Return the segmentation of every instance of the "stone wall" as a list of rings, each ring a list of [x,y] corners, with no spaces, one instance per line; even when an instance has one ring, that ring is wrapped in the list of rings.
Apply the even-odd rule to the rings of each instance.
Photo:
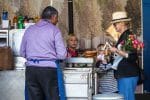
[[[11,20],[11,25],[13,21],[13,17],[16,15],[21,15],[25,16],[27,15],[29,17],[33,17],[33,18],[38,16],[39,17],[41,13],[42,10],[47,6],[51,5],[53,6],[58,10],[59,14],[59,21],[58,25],[62,32],[64,36],[64,40],[65,38],[68,33],[68,4],[67,0],[0,0],[0,12],[1,14],[3,9],[8,11],[9,15],[9,20]]]
[[[126,10],[131,14],[129,14],[131,18],[134,17],[133,23],[138,21],[138,23],[135,23],[136,28],[134,28],[134,30],[138,29],[139,34],[141,31],[141,10],[140,8],[141,0],[114,0],[73,0],[74,26],[74,32],[78,37],[80,41],[80,43],[79,47],[82,47],[83,49],[90,48],[94,48],[100,43],[102,43],[106,41],[106,37],[113,40],[113,36],[109,34],[106,35],[106,29],[110,26],[111,16],[112,12],[120,10]],[[65,40],[68,33],[68,0],[0,0],[0,12],[1,14],[3,9],[7,10],[9,13],[9,18],[12,22],[14,15],[26,15],[30,17],[33,17],[40,16],[41,11],[47,6],[50,5],[54,6],[59,12],[59,21],[58,26],[61,30]],[[137,16],[133,16],[133,14],[135,15]],[[134,3],[137,2],[139,3]]]
[[[85,48],[96,48],[99,43],[104,43],[106,40],[106,30],[110,25],[111,18],[112,12],[120,10],[124,10],[125,5],[126,7],[126,1],[128,0],[122,0],[124,1],[118,0],[83,0],[74,0],[74,18],[75,34],[77,34],[80,38],[80,47]]]

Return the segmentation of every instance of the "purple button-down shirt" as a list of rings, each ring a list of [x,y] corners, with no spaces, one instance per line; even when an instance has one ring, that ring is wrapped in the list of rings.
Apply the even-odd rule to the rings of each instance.
[[[20,51],[20,54],[21,56],[26,58],[27,59],[26,66],[39,66],[48,67],[48,66],[52,67],[56,67],[55,60],[61,59],[65,59],[67,54],[66,48],[63,41],[62,35],[59,29],[55,26],[49,22],[44,20],[40,20],[39,22],[34,25],[30,26],[25,32],[23,37],[22,40]],[[31,59],[42,59],[42,60],[37,62],[31,61]]]

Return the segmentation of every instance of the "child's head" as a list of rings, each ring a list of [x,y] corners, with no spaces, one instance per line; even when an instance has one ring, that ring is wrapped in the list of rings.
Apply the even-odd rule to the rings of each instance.
[[[99,44],[97,47],[97,53],[100,54],[104,54],[105,53],[104,46],[106,45],[102,44]]]
[[[103,63],[110,62],[110,56],[111,54],[107,48],[105,48],[105,44],[99,44],[97,47],[97,60],[101,60]]]
[[[76,49],[77,47],[78,41],[77,37],[73,34],[72,34],[68,36],[67,43],[67,47],[69,48]]]

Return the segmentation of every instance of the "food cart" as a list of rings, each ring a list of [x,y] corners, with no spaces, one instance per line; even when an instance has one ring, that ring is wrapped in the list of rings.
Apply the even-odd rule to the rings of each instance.
[[[95,78],[93,78],[94,76],[93,69],[94,63],[94,59],[92,58],[77,57],[75,58],[68,58],[66,61],[66,66],[63,70],[64,76],[64,82],[66,93],[67,100],[92,100],[92,95],[93,95],[95,91],[95,87],[93,86],[95,86],[94,82]]]

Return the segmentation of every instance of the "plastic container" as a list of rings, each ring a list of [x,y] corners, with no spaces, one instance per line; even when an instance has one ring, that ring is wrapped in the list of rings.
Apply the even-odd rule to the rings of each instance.
[[[8,12],[4,10],[3,9],[2,16],[2,20],[8,20]]]
[[[24,29],[23,17],[21,16],[19,16],[18,19],[17,25],[18,29]]]

